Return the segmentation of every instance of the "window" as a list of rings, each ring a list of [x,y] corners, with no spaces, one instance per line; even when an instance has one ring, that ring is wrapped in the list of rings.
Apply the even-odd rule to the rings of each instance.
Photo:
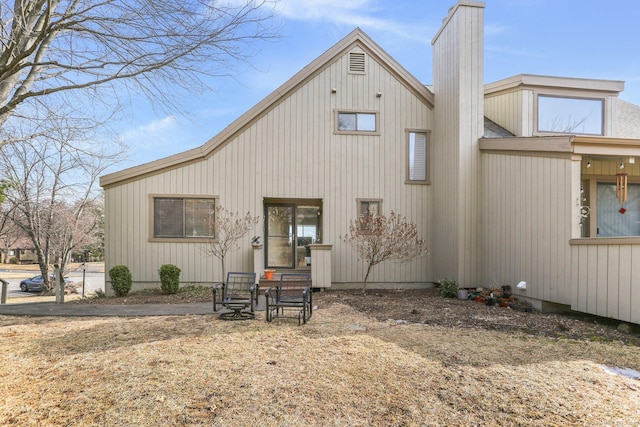
[[[566,133],[574,134],[603,135],[604,111],[604,99],[580,98],[576,98],[542,95],[538,95],[537,99],[538,103],[538,115],[537,128],[539,132]]]
[[[337,127],[337,133],[378,133],[377,118],[378,113],[372,112],[337,112],[337,117],[336,121]]]
[[[361,220],[360,225],[362,232],[366,231],[373,232],[376,228],[375,218],[381,211],[381,206],[382,200],[379,199],[373,200],[358,199],[358,215]]]
[[[407,135],[408,145],[407,174],[407,182],[412,183],[428,183],[428,170],[427,166],[428,152],[428,132],[424,131],[408,131]]]
[[[597,237],[640,236],[640,185],[629,183],[627,187],[628,193],[628,199],[622,206],[616,197],[616,183],[598,182],[596,187],[597,203]]]
[[[358,206],[359,204],[358,210],[359,216],[366,217],[373,215],[377,215],[380,211],[381,200],[358,200]]]
[[[208,198],[155,197],[153,200],[153,238],[211,238],[215,237],[213,234],[215,215],[215,199]]]

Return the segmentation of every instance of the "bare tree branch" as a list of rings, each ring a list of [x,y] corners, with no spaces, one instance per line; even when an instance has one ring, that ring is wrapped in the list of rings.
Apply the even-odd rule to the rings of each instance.
[[[98,179],[105,169],[118,159],[118,150],[107,154],[103,148],[106,144],[96,144],[92,137],[92,128],[81,127],[76,121],[59,119],[58,127],[43,128],[29,134],[42,132],[41,136],[25,138],[21,142],[5,145],[0,152],[0,168],[11,184],[6,191],[6,200],[2,207],[12,211],[11,221],[33,242],[41,272],[45,279],[45,287],[50,289],[49,266],[54,262],[59,263],[63,271],[73,251],[96,243],[98,236],[96,232],[102,213],[101,193],[98,189]],[[51,119],[40,124],[51,124],[56,122]]]
[[[424,239],[419,236],[416,224],[404,217],[392,211],[389,216],[378,214],[361,215],[357,220],[350,221],[349,232],[340,239],[353,247],[359,258],[367,263],[367,270],[363,282],[363,292],[366,292],[366,283],[373,268],[378,264],[388,260],[403,263],[424,255],[428,253]]]
[[[30,99],[49,96],[56,93],[81,91],[90,87],[114,86],[119,80],[125,86],[142,92],[152,99],[167,101],[167,89],[173,87],[196,90],[204,85],[201,77],[222,75],[229,72],[231,61],[246,61],[254,52],[252,45],[255,41],[273,38],[276,34],[269,26],[274,11],[268,0],[221,1],[199,0],[164,1],[141,0],[38,0],[0,0],[0,17],[3,23],[0,38],[0,126],[22,104]]]
[[[243,237],[258,224],[260,217],[254,216],[249,212],[242,216],[235,212],[231,212],[219,204],[212,213],[209,226],[212,231],[213,238],[203,245],[204,252],[208,255],[213,255],[221,261],[221,266],[222,282],[226,281],[225,259],[229,251],[239,248],[238,240]]]

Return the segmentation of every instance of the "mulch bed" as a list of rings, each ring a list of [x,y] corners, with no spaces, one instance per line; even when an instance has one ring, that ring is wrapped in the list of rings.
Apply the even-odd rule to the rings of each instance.
[[[330,291],[315,300],[324,301],[338,301],[370,315],[381,321],[390,319],[409,322],[462,328],[520,332],[533,335],[596,341],[621,341],[625,343],[640,346],[640,325],[630,325],[631,332],[623,332],[617,329],[622,322],[575,312],[561,313],[544,313],[537,311],[522,311],[498,305],[489,305],[471,300],[463,300],[443,298],[438,295],[436,289],[394,291],[390,290],[370,290],[365,297],[360,290]]]
[[[596,341],[619,341],[629,344],[640,346],[640,326],[631,324],[629,333],[617,329],[622,322],[575,312],[563,313],[543,313],[535,310],[527,311],[503,307],[499,304],[489,305],[471,300],[460,300],[441,297],[434,288],[415,290],[368,290],[365,296],[360,289],[340,290],[329,290],[314,293],[314,305],[324,306],[336,303],[345,304],[380,321],[393,320],[401,322],[437,325],[447,327],[508,331],[548,337]],[[211,295],[207,292],[170,295],[163,295],[157,290],[148,290],[123,297],[95,298],[74,301],[77,303],[89,302],[93,304],[135,304],[158,303],[164,304],[177,303],[211,302]],[[516,304],[523,302],[516,300]]]

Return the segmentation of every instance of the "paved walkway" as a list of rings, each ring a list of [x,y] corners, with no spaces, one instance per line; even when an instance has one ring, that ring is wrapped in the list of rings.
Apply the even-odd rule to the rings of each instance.
[[[116,316],[127,317],[150,316],[185,315],[197,315],[214,314],[211,303],[167,304],[148,304],[114,305],[93,304],[87,303],[79,304],[71,303],[57,304],[54,302],[38,302],[36,303],[4,304],[0,304],[0,315],[41,317],[44,316],[62,316],[67,317],[80,316]]]
[[[151,316],[190,315],[202,315],[219,314],[228,310],[218,307],[218,311],[213,312],[212,302],[175,304],[147,304],[113,305],[84,303],[80,304],[70,303],[58,304],[54,302],[31,302],[12,304],[0,304],[0,315],[41,317],[46,316],[78,317],[87,316],[113,316],[128,317]],[[255,311],[264,311],[266,303],[262,295]]]

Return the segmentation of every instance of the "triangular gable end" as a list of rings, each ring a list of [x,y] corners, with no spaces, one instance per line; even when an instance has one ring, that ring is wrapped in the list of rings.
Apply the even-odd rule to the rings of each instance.
[[[434,97],[432,92],[396,61],[358,27],[316,59],[302,69],[286,82],[233,122],[214,137],[199,147],[157,160],[100,177],[100,185],[104,188],[122,184],[132,180],[156,174],[171,169],[207,159],[234,137],[274,108],[289,95],[332,64],[340,57],[357,47],[373,58],[431,109],[434,105]]]

